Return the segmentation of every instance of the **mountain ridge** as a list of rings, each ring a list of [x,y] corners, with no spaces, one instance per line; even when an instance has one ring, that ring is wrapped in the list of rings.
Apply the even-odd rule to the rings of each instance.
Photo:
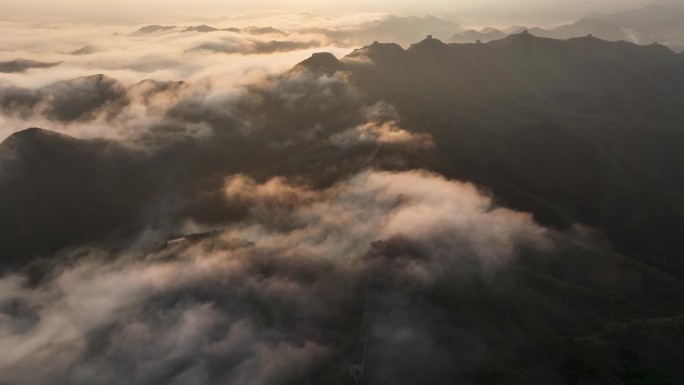
[[[346,244],[340,254],[345,265],[329,265],[319,251],[279,254],[282,238],[310,230],[306,218],[318,209],[321,221],[342,219],[343,226],[366,227],[365,216],[347,217],[347,212],[367,209],[372,216],[374,204],[358,203],[354,187],[376,174],[391,179],[422,175],[394,187],[374,185],[360,200],[373,202],[380,195],[384,211],[409,213],[413,219],[426,193],[438,211],[458,198],[461,188],[443,198],[440,190],[405,194],[407,184],[433,179],[441,185],[460,186],[478,199],[486,216],[504,213],[503,222],[471,222],[467,210],[458,209],[443,217],[443,223],[463,220],[462,230],[443,230],[425,242],[411,220],[403,232],[384,240],[387,248],[375,261],[376,316],[397,322],[417,318],[426,321],[419,337],[397,346],[414,347],[419,339],[446,358],[435,363],[422,349],[385,349],[368,354],[368,382],[456,383],[546,385],[550,383],[640,384],[656,375],[663,383],[681,383],[684,373],[684,65],[681,56],[660,45],[609,42],[588,36],[560,41],[523,34],[513,35],[500,44],[446,44],[433,38],[418,42],[407,50],[396,44],[374,42],[338,60],[332,53],[316,53],[283,74],[243,90],[244,96],[229,104],[212,103],[214,110],[193,99],[172,106],[165,117],[175,125],[154,127],[141,140],[170,136],[155,146],[132,149],[115,140],[87,140],[33,128],[15,133],[0,143],[0,261],[5,271],[26,275],[27,286],[52,289],[52,265],[97,250],[103,263],[117,270],[133,261],[133,271],[148,262],[174,266],[191,254],[212,271],[215,264],[205,258],[223,258],[235,227],[248,233],[272,232],[276,241],[260,246],[258,238],[240,241],[257,252],[244,260],[258,263],[239,271],[254,272],[246,302],[268,326],[283,323],[299,330],[303,308],[298,293],[293,308],[279,303],[276,311],[259,296],[252,301],[253,282],[311,282],[322,274],[326,281],[359,281],[358,288],[335,285],[320,295],[320,286],[299,286],[323,299],[334,298],[328,315],[305,319],[307,329],[317,326],[313,335],[333,336],[326,346],[343,346],[322,357],[315,371],[303,371],[304,383],[345,383],[340,363],[354,349],[365,262],[354,280],[338,274],[369,256],[346,260]],[[157,318],[159,300],[174,308],[194,295],[214,309],[235,308],[235,302],[225,300],[225,276],[219,274],[216,286],[201,280],[192,286],[183,279],[179,290],[156,292],[146,303]],[[473,237],[489,255],[512,254],[500,267],[480,273],[468,260]],[[504,236],[502,249],[490,250],[487,237],[512,220],[532,229],[531,242],[516,242],[519,235]],[[401,273],[423,266],[439,267],[440,281],[424,281]],[[313,233],[315,249],[347,239],[347,234]],[[178,130],[183,124],[211,126],[210,134],[193,136]],[[205,231],[201,241],[185,244],[176,234]],[[88,350],[88,359],[110,362],[109,350]],[[89,344],[113,341],[107,332],[84,337]],[[59,84],[110,84],[106,77]],[[325,269],[311,269],[311,262],[325,260]],[[164,381],[176,374],[175,360]],[[430,260],[450,261],[446,269]],[[217,367],[224,368],[224,358],[216,359]]]

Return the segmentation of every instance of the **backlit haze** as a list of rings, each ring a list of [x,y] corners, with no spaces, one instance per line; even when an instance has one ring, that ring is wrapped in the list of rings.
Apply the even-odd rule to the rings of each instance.
[[[559,21],[568,21],[592,12],[613,12],[654,3],[643,0],[607,0],[598,2],[589,0],[566,1],[562,0],[431,0],[418,2],[406,0],[342,1],[299,0],[295,1],[261,1],[245,2],[222,0],[199,0],[190,2],[181,0],[150,0],[144,1],[122,0],[115,3],[99,0],[63,0],[59,1],[37,0],[2,0],[0,4],[4,13],[0,18],[51,19],[61,19],[75,21],[133,20],[151,22],[173,19],[180,20],[192,18],[243,17],[237,14],[251,14],[265,12],[308,13],[328,16],[369,12],[375,13],[422,16],[426,14],[446,15],[467,21],[471,20],[483,23],[502,23],[506,24],[531,23],[542,24]]]
[[[684,240],[684,5],[681,0],[389,0],[290,1],[146,0],[0,0],[0,385],[336,385],[365,384],[494,385],[593,385],[684,384]]]

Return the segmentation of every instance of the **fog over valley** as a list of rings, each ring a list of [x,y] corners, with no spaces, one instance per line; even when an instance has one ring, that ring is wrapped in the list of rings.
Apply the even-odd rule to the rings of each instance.
[[[307,1],[234,4],[224,1],[133,2],[0,0],[0,283],[0,385],[84,384],[265,385],[314,384],[684,384],[684,305],[684,242],[681,237],[684,203],[684,5],[674,2],[464,1],[341,3]]]

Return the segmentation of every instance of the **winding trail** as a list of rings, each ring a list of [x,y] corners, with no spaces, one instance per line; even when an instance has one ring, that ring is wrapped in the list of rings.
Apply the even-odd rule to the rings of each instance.
[[[355,355],[350,368],[350,373],[357,385],[364,385],[364,371],[365,355],[369,337],[372,309],[372,289],[373,263],[376,258],[384,254],[385,248],[385,243],[381,241],[376,241],[371,244],[371,251],[369,256],[367,278],[364,298],[364,305],[362,317],[361,329]]]

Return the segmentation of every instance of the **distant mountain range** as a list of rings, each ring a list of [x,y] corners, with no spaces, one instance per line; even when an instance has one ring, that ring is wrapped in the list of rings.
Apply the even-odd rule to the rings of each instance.
[[[346,27],[332,28],[317,28],[303,29],[302,32],[315,33],[321,33],[333,40],[347,42],[354,45],[363,44],[376,40],[381,41],[389,41],[404,45],[418,40],[429,34],[437,38],[447,38],[456,32],[460,32],[464,29],[457,24],[434,16],[428,15],[422,18],[413,16],[403,17],[391,15],[379,19]]]
[[[144,35],[167,32],[190,32],[207,33],[223,31],[238,33],[245,33],[255,35],[272,35],[287,36],[287,33],[271,27],[257,27],[253,26],[244,28],[217,28],[207,25],[199,25],[184,27],[174,26],[146,25],[133,32],[133,35]]]
[[[676,51],[684,51],[684,29],[681,22],[684,18],[684,6],[652,5],[644,8],[611,14],[590,14],[574,23],[549,29],[535,27],[517,26],[501,29],[489,27],[478,30],[464,29],[461,25],[430,15],[423,17],[408,16],[404,17],[390,15],[370,21],[348,26],[331,28],[306,28],[298,29],[292,32],[322,34],[332,41],[358,46],[374,41],[397,43],[404,46],[430,35],[448,42],[457,43],[473,43],[477,41],[487,42],[527,30],[535,36],[559,39],[566,39],[590,35],[604,40],[615,41],[622,40],[639,44],[650,44],[656,42],[667,46]],[[184,27],[155,25],[140,27],[134,34],[141,35],[168,32],[194,32],[207,33],[219,31],[226,31],[256,35],[269,35],[288,36],[286,32],[271,27],[221,28],[205,25]]]
[[[592,14],[572,24],[560,26],[549,30],[533,27],[514,27],[504,30],[500,30],[493,28],[486,28],[480,31],[470,30],[456,33],[448,41],[456,43],[471,43],[479,40],[486,42],[499,39],[510,33],[518,33],[526,29],[535,36],[562,39],[591,35],[605,40],[616,41],[622,40],[642,44],[649,44],[657,42],[678,51],[684,50],[684,28],[681,23],[684,18],[684,7],[675,6],[653,5],[640,9],[606,15],[598,14]]]

